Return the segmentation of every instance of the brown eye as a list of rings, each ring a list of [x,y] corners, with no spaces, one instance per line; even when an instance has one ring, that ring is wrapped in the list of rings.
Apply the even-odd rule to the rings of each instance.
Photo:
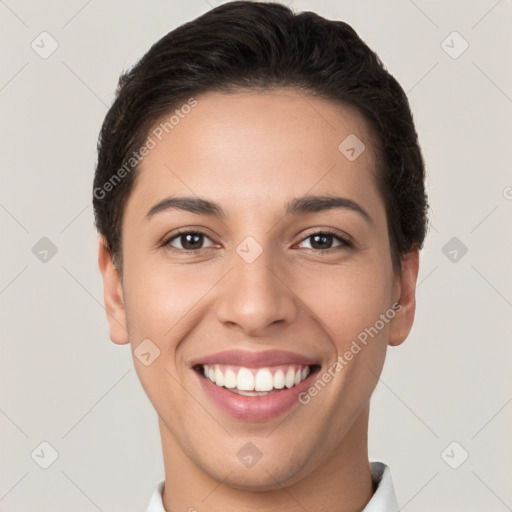
[[[305,238],[302,243],[307,240],[311,240],[310,243],[311,249],[316,251],[323,252],[327,252],[332,249],[333,251],[335,250],[342,249],[348,247],[352,247],[353,244],[347,239],[335,233],[329,232],[317,232],[319,233],[314,233]],[[338,244],[333,246],[334,240],[338,240]]]
[[[309,237],[311,240],[311,244],[314,249],[330,249],[333,244],[333,237],[330,235],[321,234],[317,234],[310,237]]]
[[[201,250],[208,247],[210,247],[214,244],[210,244],[210,246],[204,247],[203,245],[206,240],[210,240],[208,236],[204,233],[196,231],[185,231],[175,235],[165,242],[163,245],[171,247],[179,251],[189,252]],[[179,243],[181,246],[175,246],[174,243]]]
[[[183,234],[178,237],[184,249],[189,249],[191,250],[201,248],[203,241],[203,235],[196,233],[192,233],[188,234]]]

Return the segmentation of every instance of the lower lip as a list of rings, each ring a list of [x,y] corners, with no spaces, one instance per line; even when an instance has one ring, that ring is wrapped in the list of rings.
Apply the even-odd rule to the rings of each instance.
[[[299,404],[298,395],[306,390],[310,385],[310,379],[318,372],[313,370],[308,377],[292,388],[285,388],[277,392],[262,396],[246,396],[240,395],[231,391],[226,388],[218,386],[196,372],[202,386],[206,393],[211,399],[221,410],[234,418],[252,422],[260,422],[269,420],[277,417],[283,414],[292,408],[295,404]]]

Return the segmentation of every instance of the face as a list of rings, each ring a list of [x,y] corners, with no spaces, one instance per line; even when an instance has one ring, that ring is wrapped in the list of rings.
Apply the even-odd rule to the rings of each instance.
[[[123,216],[123,276],[117,274],[102,243],[99,260],[105,286],[105,301],[114,343],[129,343],[147,355],[133,358],[138,376],[159,417],[164,453],[180,464],[236,488],[257,490],[276,489],[276,481],[294,483],[315,472],[326,471],[340,460],[352,460],[364,451],[369,401],[384,362],[387,344],[401,344],[411,328],[414,311],[414,285],[417,274],[417,252],[404,259],[401,275],[393,273],[385,206],[375,182],[375,163],[366,122],[356,111],[331,102],[282,89],[271,92],[209,93],[196,98],[197,105],[159,140],[143,161]]]

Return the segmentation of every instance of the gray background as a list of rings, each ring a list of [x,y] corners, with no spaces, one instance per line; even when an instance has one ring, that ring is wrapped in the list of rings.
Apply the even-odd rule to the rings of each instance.
[[[144,511],[155,483],[164,476],[156,415],[137,380],[129,348],[111,343],[104,311],[91,203],[96,140],[101,123],[111,101],[119,73],[135,62],[161,36],[219,3],[211,1],[70,1],[0,0],[0,105],[1,109],[0,212],[2,248],[0,266],[0,511]],[[432,224],[421,259],[415,327],[403,346],[389,349],[385,368],[371,403],[370,458],[390,464],[400,505],[406,511],[512,511],[511,462],[512,387],[510,381],[512,284],[510,266],[512,251],[511,109],[512,105],[511,36],[512,3],[508,0],[462,1],[295,1],[290,6],[349,22],[377,53],[409,94],[427,164]],[[48,51],[51,42],[38,36],[45,30],[58,42],[58,49],[45,60],[31,48],[32,40]],[[37,241],[48,236],[59,252],[45,255]],[[58,459],[46,470],[39,465],[51,462],[51,450],[41,442],[46,441],[58,452]],[[466,40],[470,47],[455,59]]]

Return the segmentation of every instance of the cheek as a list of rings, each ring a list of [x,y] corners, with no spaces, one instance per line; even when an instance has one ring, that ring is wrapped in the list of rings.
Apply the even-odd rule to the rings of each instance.
[[[133,257],[130,265],[126,265],[127,272],[125,276],[125,308],[130,327],[130,342],[134,351],[143,340],[149,339],[159,349],[159,355],[148,367],[140,363],[134,352],[134,363],[140,381],[153,406],[167,417],[172,417],[176,408],[186,408],[189,399],[179,383],[182,379],[178,348],[180,341],[193,328],[194,308],[208,290],[208,286],[200,283],[207,281],[206,276],[194,278],[194,273],[176,267],[146,264],[137,266]],[[215,282],[213,275],[210,281]]]
[[[125,296],[126,298],[125,307],[131,328],[131,341],[136,344],[146,337],[153,340],[159,347],[162,352],[173,348],[173,340],[179,340],[182,332],[188,328],[189,319],[194,317],[195,308],[200,305],[205,296],[214,286],[218,279],[217,272],[200,271],[192,265],[180,265],[152,264],[147,262],[142,265],[133,258],[130,265],[126,265],[127,270],[124,281]]]
[[[362,266],[350,268],[332,266],[313,272],[305,273],[299,282],[301,290],[297,293],[315,314],[318,319],[326,329],[328,334],[341,348],[356,338],[358,334],[374,324],[389,307],[390,285],[387,272],[376,263],[369,268]]]

